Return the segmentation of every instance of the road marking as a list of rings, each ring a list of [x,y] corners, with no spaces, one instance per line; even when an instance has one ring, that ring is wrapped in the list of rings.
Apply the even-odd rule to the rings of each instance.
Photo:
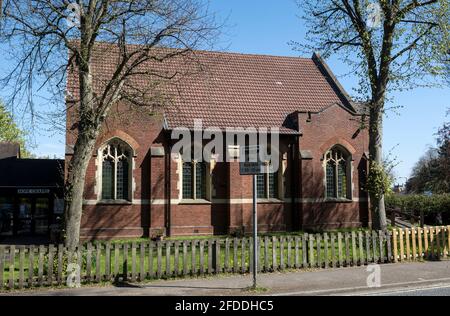
[[[361,286],[359,287],[354,287],[340,288],[321,290],[303,291],[291,292],[268,294],[268,296],[279,296],[300,295],[326,294],[327,293],[332,294],[338,292],[342,292],[363,290],[367,291],[368,287],[366,286]],[[450,282],[450,278],[442,278],[438,279],[426,279],[422,281],[401,282],[384,284],[383,286],[376,289],[380,290],[386,287],[398,287],[411,285],[415,285],[432,282],[440,282],[441,284],[446,282]],[[385,289],[383,290],[387,291],[390,289]],[[450,287],[450,284],[446,285]],[[375,287],[373,293],[375,293]],[[365,293],[371,293],[370,291]]]

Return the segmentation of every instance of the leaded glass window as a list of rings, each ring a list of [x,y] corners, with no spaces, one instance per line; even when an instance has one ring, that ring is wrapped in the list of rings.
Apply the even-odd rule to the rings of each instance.
[[[106,158],[102,163],[102,198],[105,199],[113,199],[114,180],[113,173],[114,167],[114,163],[111,158]]]
[[[273,173],[269,173],[259,174],[257,176],[257,198],[263,199],[274,198],[278,198],[278,174],[276,171],[275,173],[271,172]]]
[[[266,194],[265,178],[265,174],[258,174],[257,177],[257,198],[265,198]]]
[[[192,167],[193,167],[191,162],[184,162],[183,165],[183,189],[182,193],[184,199],[191,199],[193,198],[193,194],[192,181],[193,181],[192,176]]]
[[[343,150],[339,147],[335,146],[329,151],[327,153],[325,157],[326,189],[326,196],[329,198],[349,198],[349,189],[350,185],[349,181],[350,177],[349,178],[350,155]]]
[[[194,161],[190,162],[183,162],[183,166],[182,185],[182,199],[207,199],[207,192],[206,188],[207,180],[207,167],[206,162],[199,162]]]
[[[129,184],[130,183],[129,179],[130,173],[131,151],[127,145],[116,139],[114,139],[107,144],[102,151],[102,191],[101,196],[103,200],[129,200],[130,191]]]

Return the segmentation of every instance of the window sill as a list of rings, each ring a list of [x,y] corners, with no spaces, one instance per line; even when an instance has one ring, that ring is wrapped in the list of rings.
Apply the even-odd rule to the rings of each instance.
[[[99,200],[97,203],[97,204],[102,205],[132,205],[132,202],[128,200]]]
[[[183,199],[181,200],[180,200],[179,204],[184,205],[182,204],[189,205],[208,205],[212,204],[211,201],[204,199]]]
[[[325,198],[324,202],[327,203],[350,203],[355,202],[351,199],[343,198]]]
[[[270,199],[262,198],[258,198],[257,201],[258,204],[276,204],[285,203],[284,201],[276,198],[268,198]]]

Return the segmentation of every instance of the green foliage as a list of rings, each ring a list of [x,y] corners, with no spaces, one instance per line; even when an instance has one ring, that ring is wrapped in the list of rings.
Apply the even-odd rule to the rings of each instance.
[[[445,193],[450,193],[450,123],[446,122],[438,131],[437,136],[437,148],[430,148],[419,160],[414,167],[411,175],[406,184],[407,191],[410,193],[422,193],[426,191],[429,191],[436,194]]]
[[[26,148],[26,143],[25,139],[26,133],[20,129],[14,121],[12,116],[7,110],[0,100],[0,141],[9,142],[15,142],[19,143],[21,151],[21,156],[25,158],[30,156],[30,154]]]
[[[387,208],[399,208],[414,215],[419,216],[421,210],[423,210],[427,224],[438,224],[436,218],[441,216],[442,224],[450,224],[450,194],[439,194],[430,196],[417,194],[411,195],[403,195],[391,194],[386,196],[385,204]]]
[[[391,193],[392,182],[392,178],[385,169],[382,165],[372,161],[370,164],[369,173],[367,181],[367,189],[370,194],[378,198],[385,194]]]

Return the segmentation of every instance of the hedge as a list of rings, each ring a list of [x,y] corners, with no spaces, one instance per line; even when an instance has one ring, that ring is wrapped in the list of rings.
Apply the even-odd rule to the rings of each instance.
[[[450,194],[438,194],[429,196],[423,195],[403,195],[393,194],[386,197],[386,208],[399,208],[406,212],[411,213],[418,216],[420,214],[420,210],[423,210],[427,224],[450,224]]]

